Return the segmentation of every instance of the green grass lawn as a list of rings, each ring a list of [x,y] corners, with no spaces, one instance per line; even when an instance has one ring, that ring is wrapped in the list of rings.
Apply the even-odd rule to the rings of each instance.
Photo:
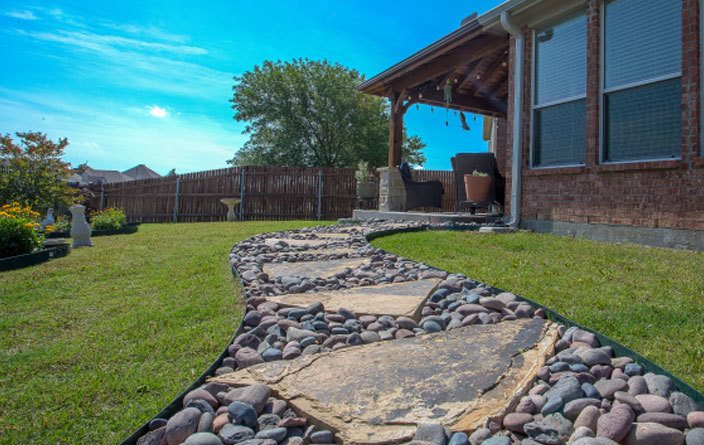
[[[373,244],[394,253],[449,271],[458,273],[522,295],[543,304],[584,325],[611,337],[661,365],[700,390],[704,390],[704,253],[595,242],[543,234],[521,233],[496,235],[467,232],[419,232],[379,238]]]
[[[112,444],[120,441],[162,409],[205,370],[226,346],[238,325],[243,309],[228,264],[228,253],[234,243],[255,234],[320,224],[315,222],[247,222],[243,223],[215,223],[142,225],[136,234],[94,238],[95,247],[75,250],[67,257],[26,269],[0,273],[0,444]]]

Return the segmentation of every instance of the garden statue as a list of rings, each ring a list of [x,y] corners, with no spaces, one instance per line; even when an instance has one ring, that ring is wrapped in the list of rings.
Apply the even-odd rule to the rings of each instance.
[[[237,215],[234,210],[234,206],[240,203],[242,201],[237,198],[224,198],[220,200],[224,204],[228,206],[228,210],[226,220],[229,222],[233,222],[238,220]]]
[[[91,229],[86,220],[85,215],[85,206],[81,205],[74,205],[69,208],[72,214],[72,221],[70,231],[70,235],[73,241],[72,247],[74,248],[88,246],[93,246],[91,239]]]
[[[42,221],[41,222],[41,227],[43,230],[46,226],[50,225],[54,225],[55,221],[53,214],[53,209],[49,208],[47,212],[47,214],[46,218]]]

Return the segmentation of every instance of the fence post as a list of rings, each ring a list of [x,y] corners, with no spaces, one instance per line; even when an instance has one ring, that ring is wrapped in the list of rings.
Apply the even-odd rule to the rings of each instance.
[[[173,218],[173,222],[176,223],[177,222],[178,208],[179,203],[180,183],[180,177],[178,176],[176,177],[175,190],[174,199]]]
[[[322,216],[322,204],[323,182],[323,174],[322,170],[318,170],[318,174],[317,195],[317,220],[321,220]]]
[[[244,213],[245,193],[246,188],[245,185],[245,179],[246,177],[244,168],[241,169],[240,176],[240,198],[239,217],[242,222],[244,219]]]
[[[104,202],[105,198],[104,185],[105,184],[101,183],[100,198],[99,210],[101,210],[101,212],[104,208]]]

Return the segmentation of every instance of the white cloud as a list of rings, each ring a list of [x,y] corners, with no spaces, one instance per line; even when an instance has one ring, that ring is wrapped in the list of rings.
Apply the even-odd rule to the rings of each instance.
[[[177,45],[165,43],[147,41],[125,37],[95,33],[83,31],[73,31],[59,30],[55,32],[32,32],[21,30],[17,30],[17,34],[28,36],[36,39],[65,44],[83,49],[87,49],[99,52],[104,52],[108,49],[126,48],[136,50],[151,50],[161,52],[166,52],[181,55],[206,55],[208,51],[200,47],[185,45]]]
[[[161,107],[157,105],[153,105],[147,108],[149,108],[149,114],[154,117],[160,118],[165,118],[169,115],[169,111],[165,108]]]
[[[3,14],[5,15],[14,18],[22,20],[37,20],[37,16],[31,11],[27,10],[22,10],[24,11],[8,11]]]

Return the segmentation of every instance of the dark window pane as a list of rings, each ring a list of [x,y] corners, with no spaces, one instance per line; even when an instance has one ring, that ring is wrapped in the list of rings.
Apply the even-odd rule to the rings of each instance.
[[[620,161],[650,159],[677,158],[681,155],[681,79],[677,78],[670,80],[614,92],[605,95],[605,145],[604,160],[609,161]]]
[[[583,164],[585,159],[585,140],[586,136],[585,123],[585,100],[578,100],[570,102],[534,110],[534,143],[533,166],[549,166]]]

